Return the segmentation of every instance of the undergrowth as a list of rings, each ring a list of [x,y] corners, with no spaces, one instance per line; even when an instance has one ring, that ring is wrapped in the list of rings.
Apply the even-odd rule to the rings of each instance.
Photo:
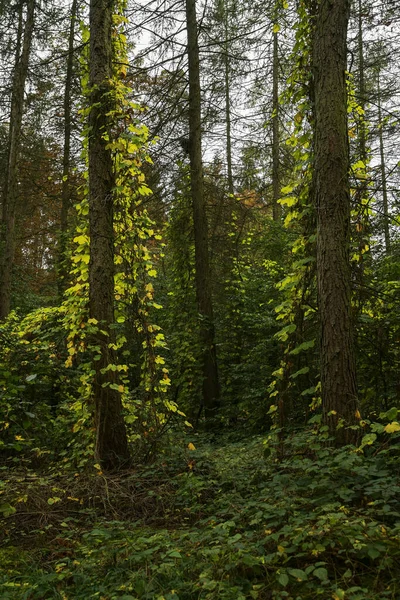
[[[246,599],[303,600],[314,598],[341,600],[400,599],[400,480],[397,438],[392,436],[390,443],[367,446],[362,453],[353,448],[333,449],[323,445],[310,431],[302,431],[287,438],[278,461],[274,447],[261,436],[236,441],[227,437],[213,440],[202,434],[176,440],[175,449],[152,464],[115,475],[105,475],[100,470],[60,472],[56,469],[38,474],[26,467],[2,472],[0,503],[3,514],[1,529],[3,538],[0,553],[0,599],[5,600],[56,600],[123,599],[188,600],[201,599],[242,600]]]

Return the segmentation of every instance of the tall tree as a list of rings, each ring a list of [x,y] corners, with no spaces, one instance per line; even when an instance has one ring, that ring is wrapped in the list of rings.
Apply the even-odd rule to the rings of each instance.
[[[279,153],[280,143],[279,120],[279,44],[278,35],[279,27],[276,19],[273,26],[273,77],[272,105],[273,109],[272,118],[272,176],[273,198],[273,216],[274,220],[279,220],[281,215],[281,208],[278,202],[280,195],[280,168]]]
[[[189,70],[189,141],[190,177],[194,230],[196,285],[196,293],[200,322],[200,332],[203,349],[203,402],[206,420],[214,415],[219,405],[219,384],[214,330],[208,243],[208,226],[205,206],[201,138],[201,100],[198,31],[196,13],[196,0],[186,0],[187,47]]]
[[[125,427],[122,411],[121,397],[116,385],[116,372],[110,369],[110,365],[115,365],[117,361],[113,347],[115,343],[114,316],[114,198],[115,176],[109,140],[111,135],[110,116],[113,110],[112,91],[113,66],[112,61],[112,19],[115,2],[108,0],[90,0],[90,49],[89,72],[90,102],[89,127],[89,217],[90,239],[89,288],[89,305],[90,317],[98,322],[98,331],[93,342],[99,349],[99,359],[93,362],[95,371],[93,389],[95,408],[96,442],[95,455],[105,469],[115,469],[128,460],[129,454]]]
[[[33,35],[35,11],[35,0],[27,0],[20,3],[15,65],[13,74],[10,119],[8,141],[8,152],[3,195],[0,246],[0,319],[6,318],[10,310],[11,296],[12,268],[14,260],[15,244],[15,222],[18,199],[18,166],[20,153],[22,124],[24,105],[24,95]],[[24,20],[24,8],[26,4],[26,15]]]
[[[71,101],[72,91],[74,60],[74,38],[77,13],[77,0],[72,0],[70,16],[70,24],[68,40],[68,53],[63,105],[64,109],[64,137],[63,160],[63,172],[61,198],[60,225],[59,253],[58,258],[58,288],[59,294],[61,297],[65,287],[67,274],[65,266],[65,254],[67,241],[68,223],[68,213],[71,202],[70,196],[71,192],[70,171],[71,136],[72,128]]]
[[[230,74],[229,39],[229,5],[228,0],[222,0],[220,8],[222,16],[224,35],[223,50],[224,72],[225,102],[226,126],[226,149],[227,171],[228,191],[232,196],[234,192],[232,161],[232,132],[231,119]]]
[[[384,125],[382,117],[381,93],[380,84],[380,73],[378,69],[377,78],[377,98],[378,120],[379,143],[380,157],[381,184],[382,192],[382,205],[385,247],[387,253],[390,253],[390,241],[389,218],[389,207],[387,185],[386,165],[385,156],[385,152],[383,136],[383,127]]]
[[[357,423],[357,393],[355,359],[353,348],[349,251],[350,235],[349,147],[348,143],[347,118],[346,68],[347,60],[347,30],[349,15],[349,0],[321,0],[317,12],[313,53],[313,63],[315,82],[315,136],[314,187],[316,198],[317,222],[317,275],[321,336],[321,377],[324,420],[339,444],[354,441],[355,431],[347,427]]]

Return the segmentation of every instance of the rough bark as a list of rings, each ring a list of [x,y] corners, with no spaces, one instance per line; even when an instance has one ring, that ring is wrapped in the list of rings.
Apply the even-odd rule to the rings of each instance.
[[[203,403],[206,419],[214,416],[219,405],[219,385],[214,331],[208,244],[208,228],[204,195],[202,155],[201,144],[201,104],[199,54],[197,25],[195,0],[186,0],[187,46],[189,69],[189,135],[190,177],[194,227],[196,296],[200,320],[200,333],[203,352]]]
[[[58,290],[59,296],[62,296],[66,286],[66,281],[68,272],[65,264],[68,229],[68,214],[71,202],[70,169],[70,158],[71,136],[72,125],[71,114],[71,92],[73,76],[74,58],[74,39],[77,10],[77,0],[72,0],[70,22],[68,46],[68,54],[63,106],[64,108],[64,137],[63,160],[63,173],[61,197],[60,228],[60,233],[58,255]]]
[[[114,203],[113,189],[115,184],[111,151],[106,147],[108,142],[105,138],[109,132],[109,118],[106,114],[113,109],[110,93],[110,80],[112,76],[112,28],[113,0],[90,0],[90,53],[89,72],[91,109],[89,119],[89,216],[90,238],[89,287],[90,317],[98,321],[99,330],[93,342],[99,347],[100,360],[94,361],[95,375],[93,385],[93,393],[95,408],[96,443],[95,452],[96,458],[105,469],[115,469],[129,459],[129,454],[120,393],[111,387],[117,383],[116,371],[104,370],[116,363],[115,351],[109,347],[116,340],[113,328],[114,320],[114,233],[113,229]]]
[[[357,423],[357,391],[351,308],[351,282],[349,256],[350,234],[349,151],[347,128],[346,65],[346,44],[349,9],[349,0],[321,0],[316,21],[313,54],[313,66],[315,82],[315,141],[314,188],[316,196],[317,222],[317,271],[318,297],[321,332],[321,379],[324,422],[328,425],[338,444],[353,442],[356,438],[355,431],[346,427]],[[344,427],[336,427],[343,420]]]
[[[20,6],[16,59],[13,76],[7,160],[3,197],[0,247],[1,251],[0,262],[0,319],[4,319],[10,311],[12,274],[15,248],[15,221],[18,202],[18,167],[21,143],[22,122],[24,105],[24,94],[32,42],[35,11],[35,0],[27,0],[27,6],[25,22],[23,25],[23,2]]]

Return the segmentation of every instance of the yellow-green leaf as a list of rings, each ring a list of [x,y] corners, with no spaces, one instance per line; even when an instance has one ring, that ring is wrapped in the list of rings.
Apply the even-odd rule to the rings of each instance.
[[[386,433],[393,433],[399,431],[400,431],[400,424],[396,421],[395,421],[391,423],[387,425],[386,425],[384,429]]]

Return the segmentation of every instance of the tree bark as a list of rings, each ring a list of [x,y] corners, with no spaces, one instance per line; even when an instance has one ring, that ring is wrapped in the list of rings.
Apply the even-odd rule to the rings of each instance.
[[[226,124],[226,145],[227,167],[228,190],[230,195],[234,195],[233,173],[232,164],[232,147],[231,124],[231,110],[230,87],[230,72],[229,45],[228,39],[229,37],[229,20],[227,0],[223,0],[223,16],[224,34],[225,38],[224,43],[224,66],[225,100]]]
[[[273,218],[275,221],[279,221],[281,214],[281,207],[278,201],[280,197],[280,174],[279,151],[280,144],[279,121],[279,75],[278,32],[273,32],[273,102],[272,125],[272,173],[273,195]]]
[[[383,214],[384,235],[385,243],[385,249],[387,254],[390,253],[391,245],[389,225],[389,208],[387,188],[386,166],[384,146],[383,135],[383,125],[381,105],[380,75],[378,71],[377,84],[377,94],[379,139],[380,153],[381,162],[380,166],[382,183],[382,192]]]
[[[58,293],[61,298],[67,283],[68,270],[65,263],[66,259],[66,253],[68,229],[68,214],[71,202],[70,169],[71,125],[71,90],[73,77],[74,55],[74,42],[75,26],[77,14],[77,0],[72,0],[70,21],[67,68],[64,95],[64,137],[63,160],[63,173],[61,197],[60,230],[58,257]]]
[[[15,65],[12,86],[10,120],[8,142],[8,153],[3,196],[1,232],[0,285],[0,319],[4,319],[10,311],[12,274],[15,248],[15,221],[18,202],[18,172],[24,102],[24,94],[32,42],[35,11],[35,0],[26,0],[27,9],[25,23],[23,25],[23,2],[20,6],[19,22]]]
[[[357,231],[359,258],[359,264],[357,265],[356,276],[358,281],[359,293],[359,305],[363,304],[364,276],[365,272],[364,257],[363,252],[366,244],[370,245],[369,240],[369,233],[368,202],[369,196],[367,179],[364,179],[358,182],[358,188],[356,196],[356,201],[358,205],[357,212]],[[364,44],[363,39],[363,21],[362,0],[358,0],[358,60],[359,64],[358,83],[358,102],[363,112],[359,117],[358,144],[358,157],[367,169],[368,154],[367,147],[367,128],[365,118],[366,99],[365,78]]]
[[[358,0],[358,49],[359,69],[358,86],[359,106],[365,111],[366,100],[365,79],[364,48],[363,37],[362,0]],[[367,146],[365,117],[362,114],[360,123],[359,142],[359,152],[360,158],[366,165],[367,157]]]
[[[316,19],[313,55],[313,66],[315,81],[315,143],[314,176],[317,216],[317,272],[318,294],[321,334],[321,372],[323,419],[339,445],[356,441],[356,432],[348,427],[357,424],[357,391],[351,308],[351,282],[349,257],[350,235],[349,150],[347,126],[346,57],[347,30],[349,15],[349,0],[321,0]]]
[[[115,352],[110,346],[115,342],[114,323],[114,232],[113,228],[115,179],[111,151],[107,146],[110,133],[110,113],[113,109],[110,81],[113,73],[112,64],[112,20],[114,0],[90,0],[90,50],[89,73],[91,109],[89,119],[89,217],[90,239],[89,288],[90,317],[97,320],[99,330],[93,342],[99,349],[100,359],[94,361],[95,372],[93,386],[93,393],[95,408],[96,443],[95,456],[103,468],[110,470],[118,468],[129,459],[129,454],[120,393],[115,387],[117,382],[116,370],[110,370],[109,366],[117,364]]]
[[[202,155],[201,144],[201,102],[199,56],[198,38],[195,0],[186,0],[187,46],[189,69],[189,138],[190,174],[194,228],[196,297],[200,319],[200,333],[203,355],[203,403],[206,420],[214,416],[219,406],[219,395],[220,397],[214,330],[208,243],[208,228],[204,195]]]

